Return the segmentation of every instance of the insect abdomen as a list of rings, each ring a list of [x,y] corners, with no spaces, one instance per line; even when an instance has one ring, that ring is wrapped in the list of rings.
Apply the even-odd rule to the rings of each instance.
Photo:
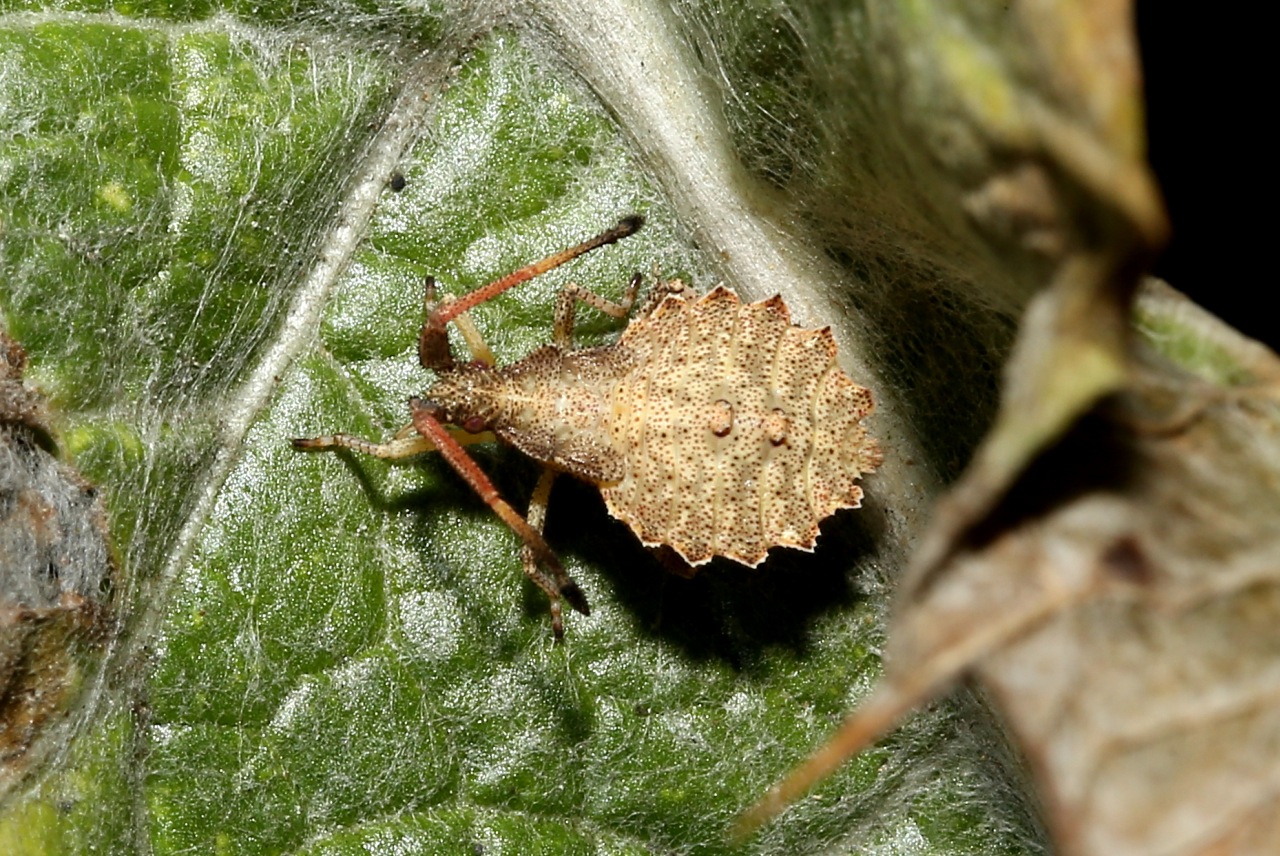
[[[855,480],[879,462],[879,451],[859,422],[872,408],[870,392],[854,383],[835,363],[835,344],[828,330],[802,330],[793,326],[781,298],[745,305],[730,291],[721,287],[694,303],[669,298],[651,317],[633,322],[618,345],[632,351],[634,369],[615,389],[612,447],[626,450],[625,471],[616,484],[601,486],[609,511],[629,524],[646,545],[669,544],[692,564],[701,564],[718,554],[752,566],[758,564],[773,545],[812,549],[820,521],[838,508],[858,506],[862,493]]]

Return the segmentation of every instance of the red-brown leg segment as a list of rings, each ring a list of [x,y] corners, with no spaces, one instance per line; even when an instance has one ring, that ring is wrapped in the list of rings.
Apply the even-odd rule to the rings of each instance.
[[[556,602],[560,597],[569,602],[572,608],[585,615],[591,614],[584,594],[568,574],[540,534],[500,496],[496,488],[439,420],[433,416],[427,403],[416,397],[409,400],[413,425],[418,432],[433,443],[440,454],[494,512],[521,538],[536,560],[549,570],[550,580],[540,572],[530,577]]]

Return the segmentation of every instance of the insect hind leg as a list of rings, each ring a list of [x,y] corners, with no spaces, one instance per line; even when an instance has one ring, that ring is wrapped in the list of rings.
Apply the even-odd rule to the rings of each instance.
[[[572,608],[587,616],[591,612],[585,596],[536,529],[502,498],[493,484],[441,422],[433,415],[431,406],[419,398],[411,398],[410,403],[414,426],[420,434],[432,441],[442,456],[504,523],[520,537],[535,561],[533,572],[526,571],[532,580],[547,592],[552,601],[553,626],[559,639],[563,636],[563,629],[559,606],[559,599],[567,600]],[[549,480],[545,492],[551,490]],[[544,573],[537,565],[547,568]]]

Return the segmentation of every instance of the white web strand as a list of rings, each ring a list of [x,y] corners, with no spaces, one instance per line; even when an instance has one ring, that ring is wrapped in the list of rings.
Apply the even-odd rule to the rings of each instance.
[[[164,565],[160,581],[161,593],[189,563],[223,486],[239,458],[241,446],[250,427],[270,402],[282,373],[315,338],[322,309],[353,256],[369,224],[387,179],[417,136],[431,105],[427,96],[444,78],[451,51],[430,54],[406,73],[402,92],[378,134],[372,139],[335,218],[335,223],[315,254],[316,261],[294,298],[277,336],[241,388],[229,397],[230,405],[224,413],[215,459],[198,491],[198,497]],[[147,639],[156,628],[146,626],[135,638]],[[158,611],[147,616],[152,624],[163,616]]]

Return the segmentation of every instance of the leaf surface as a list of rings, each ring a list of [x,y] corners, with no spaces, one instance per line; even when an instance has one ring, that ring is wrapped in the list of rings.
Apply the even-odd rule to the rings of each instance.
[[[865,339],[885,313],[891,241],[862,243],[874,288],[840,254],[859,246],[796,218],[810,187],[816,213],[867,177],[865,159],[838,168],[821,141],[869,103],[822,109],[849,82],[829,75],[846,48],[801,37],[827,10],[804,22],[762,4],[723,18],[716,7],[605,7],[583,16],[570,4],[543,4],[526,13],[370,4],[30,4],[0,16],[0,172],[3,323],[32,355],[31,379],[49,396],[63,449],[106,495],[127,580],[119,595],[124,631],[99,667],[87,668],[81,733],[7,798],[0,847],[17,852],[423,852],[729,852],[728,822],[863,695],[878,672],[886,589],[942,476],[955,471],[990,412],[993,370],[1008,339],[1007,294],[930,309],[931,263],[900,279],[893,324],[953,329],[957,350],[981,360],[972,412],[944,439],[919,430],[949,412],[923,333]],[[759,572],[717,565],[690,581],[669,577],[587,487],[562,481],[552,499],[547,537],[592,598],[592,617],[569,616],[566,645],[552,645],[543,597],[520,574],[516,540],[439,460],[392,466],[363,457],[298,453],[288,438],[340,430],[380,439],[407,422],[406,399],[429,381],[414,359],[425,273],[457,294],[636,212],[649,218],[644,232],[476,309],[476,321],[505,362],[548,340],[554,293],[572,278],[616,297],[634,271],[683,276],[705,289],[726,276],[750,298],[781,291],[805,325],[834,324],[851,371],[875,387],[881,415],[872,430],[894,449],[865,509],[829,520],[816,553],[780,555]],[[973,702],[962,699],[921,717],[747,847],[746,852],[1024,853],[1042,846],[1017,779]],[[522,507],[537,472],[510,449],[476,453],[505,495]],[[880,211],[902,236],[911,184],[890,182],[906,195],[876,197],[847,228]],[[587,310],[579,312],[581,341],[607,342],[618,325]],[[965,246],[949,226],[929,225],[938,246]],[[727,101],[709,71],[717,60],[734,83]],[[868,162],[888,163],[882,141]]]

